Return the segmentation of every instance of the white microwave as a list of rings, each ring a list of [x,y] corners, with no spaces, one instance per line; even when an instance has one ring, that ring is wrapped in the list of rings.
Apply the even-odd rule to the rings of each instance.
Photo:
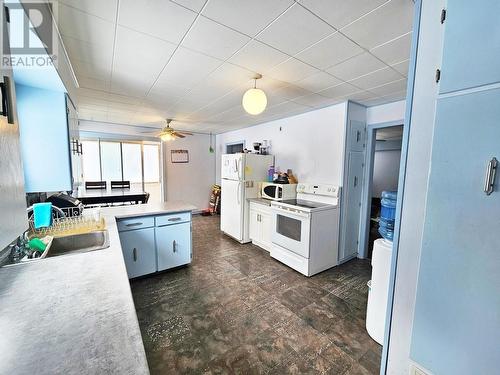
[[[282,184],[267,182],[263,182],[261,188],[261,197],[267,199],[279,201],[290,199],[295,199],[296,195],[297,184]]]

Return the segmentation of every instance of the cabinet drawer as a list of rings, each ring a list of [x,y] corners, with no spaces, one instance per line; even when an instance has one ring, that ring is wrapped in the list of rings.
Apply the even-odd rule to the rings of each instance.
[[[160,226],[176,224],[187,222],[191,221],[191,212],[183,212],[179,213],[159,216],[155,216],[155,222],[156,226]]]
[[[154,227],[154,217],[152,216],[150,217],[138,217],[134,218],[122,219],[117,222],[118,231],[126,231],[144,228]]]

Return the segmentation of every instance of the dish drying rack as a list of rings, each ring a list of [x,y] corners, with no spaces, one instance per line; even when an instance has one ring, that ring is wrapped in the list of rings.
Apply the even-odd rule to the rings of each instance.
[[[33,214],[28,218],[29,225],[28,238],[40,237],[44,237],[48,235],[55,237],[67,236],[72,235],[87,233],[95,231],[106,230],[104,219],[98,211],[91,215],[72,216],[74,208],[62,209],[53,206],[52,224],[48,227],[39,228],[35,228]]]

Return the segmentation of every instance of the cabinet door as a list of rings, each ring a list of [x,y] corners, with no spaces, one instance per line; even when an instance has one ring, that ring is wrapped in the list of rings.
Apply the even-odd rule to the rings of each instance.
[[[249,236],[251,240],[257,240],[257,242],[260,238],[260,236],[259,229],[260,229],[259,224],[259,212],[256,210],[252,208],[250,211],[249,232]]]
[[[164,270],[175,267],[187,264],[191,262],[191,222],[179,224],[159,227],[155,228],[156,233],[157,253],[158,271]]]
[[[350,121],[349,132],[348,147],[349,147],[348,151],[363,151],[365,146],[365,140],[366,126],[364,123],[357,121]]]
[[[134,230],[120,233],[120,239],[124,258],[129,278],[133,278],[151,273],[156,272],[156,258],[155,243],[154,228]]]
[[[269,212],[261,212],[261,220],[260,224],[261,232],[261,241],[263,245],[265,245],[267,250],[270,250],[272,242],[271,237],[272,228],[272,224],[271,213]]]

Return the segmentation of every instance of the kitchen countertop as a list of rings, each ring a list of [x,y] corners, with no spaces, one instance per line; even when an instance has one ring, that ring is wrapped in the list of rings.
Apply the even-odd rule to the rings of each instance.
[[[264,205],[271,206],[271,200],[262,198],[248,198],[246,199],[250,202],[253,202]]]
[[[110,247],[102,250],[44,259],[23,264],[0,268],[0,374],[80,374],[84,373],[149,374],[147,362],[123,257],[115,218],[162,214],[195,210],[194,206],[180,202],[164,202],[166,203],[113,207],[101,209],[109,235]]]

